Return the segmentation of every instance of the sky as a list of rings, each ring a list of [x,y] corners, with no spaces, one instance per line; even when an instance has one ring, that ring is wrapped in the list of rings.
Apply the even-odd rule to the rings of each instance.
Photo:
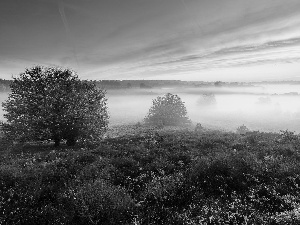
[[[228,81],[300,80],[300,0],[294,0],[110,0],[8,0],[0,2],[0,78],[8,80],[34,65],[58,66],[75,70],[80,78],[98,80],[106,79],[115,80],[155,79],[160,80],[173,79],[177,80]]]

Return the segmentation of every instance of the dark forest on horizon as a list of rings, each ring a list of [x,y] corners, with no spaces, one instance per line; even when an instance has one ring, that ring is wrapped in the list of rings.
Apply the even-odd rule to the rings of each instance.
[[[127,89],[134,88],[149,89],[153,88],[174,87],[231,87],[247,87],[256,85],[271,84],[282,84],[295,85],[300,84],[300,81],[271,81],[249,82],[229,82],[217,81],[213,82],[199,81],[193,81],[171,80],[96,80],[96,83],[99,88],[110,90],[111,89]],[[9,91],[12,80],[2,79],[0,77],[0,91],[3,92]]]

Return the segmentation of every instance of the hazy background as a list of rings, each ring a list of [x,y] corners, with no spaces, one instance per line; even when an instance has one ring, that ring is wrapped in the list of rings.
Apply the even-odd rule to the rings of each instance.
[[[239,126],[244,124],[252,130],[271,131],[289,130],[300,132],[300,95],[295,94],[300,90],[300,85],[284,85],[262,85],[254,87],[238,88],[231,87],[231,88],[222,87],[178,89],[179,88],[168,88],[144,90],[139,89],[119,90],[112,90],[108,91],[108,104],[111,117],[110,121],[110,125],[135,123],[143,120],[152,104],[152,99],[169,92],[180,96],[185,103],[190,119],[195,123],[200,123],[206,127],[229,130],[234,130]],[[206,100],[204,94],[213,94],[215,101]],[[288,93],[296,92],[292,94]]]
[[[0,2],[0,78],[7,79],[35,65],[58,66],[75,70],[80,79],[106,80],[170,80],[214,82],[219,81],[227,82],[300,81],[300,0],[294,0],[127,0],[10,0]],[[110,124],[135,123],[142,120],[146,115],[153,99],[168,92],[179,95],[185,102],[189,116],[195,123],[199,122],[206,126],[231,130],[243,124],[254,130],[278,131],[283,128],[298,131],[300,108],[299,95],[284,95],[290,92],[300,92],[299,85],[260,85],[260,87],[238,88],[228,88],[224,87],[188,89],[148,89],[108,90],[108,104],[111,117]],[[7,94],[1,94],[0,101],[6,98]],[[0,120],[4,114],[0,109]]]
[[[300,89],[300,85],[288,85],[286,84],[272,85],[265,84],[252,87],[230,87],[172,88],[150,89],[134,89],[108,90],[107,94],[110,117],[110,126],[122,124],[133,124],[138,122],[142,122],[152,104],[152,99],[169,92],[174,94],[178,94],[185,103],[190,119],[195,123],[199,123],[209,128],[229,130],[236,130],[237,127],[244,124],[251,130],[272,131],[276,132],[287,129],[293,131],[300,132],[300,95],[296,95]],[[1,93],[0,98],[1,103],[8,97],[8,93]],[[0,119],[3,120],[3,110],[0,110]]]

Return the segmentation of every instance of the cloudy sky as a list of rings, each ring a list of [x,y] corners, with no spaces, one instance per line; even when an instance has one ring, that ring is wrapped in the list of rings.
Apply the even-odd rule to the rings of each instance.
[[[10,79],[12,75],[17,75],[27,67],[35,65],[56,65],[70,68],[76,71],[82,79],[170,79],[216,81],[300,80],[300,0],[294,0],[8,0],[0,2],[0,78]]]

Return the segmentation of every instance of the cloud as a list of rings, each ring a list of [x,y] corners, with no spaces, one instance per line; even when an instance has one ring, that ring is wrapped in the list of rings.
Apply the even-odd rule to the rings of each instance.
[[[241,17],[241,15],[215,20],[205,25],[200,23],[201,28],[196,33],[194,29],[187,27],[181,33],[177,33],[168,39],[153,42],[144,46],[139,46],[133,50],[126,50],[95,59],[104,67],[105,74],[110,74],[113,76],[127,76],[130,74],[155,74],[159,73],[164,74],[176,72],[207,70],[214,68],[224,68],[277,63],[298,62],[299,58],[300,34],[298,30],[300,23],[300,17],[296,14],[299,10],[300,2],[293,1],[284,5],[278,4],[272,7],[260,9],[259,6],[251,10]],[[93,61],[93,55],[85,59]]]
[[[73,66],[81,72],[82,76],[99,79],[104,78],[123,78],[138,77],[145,78],[161,74],[162,78],[171,74],[180,74],[217,69],[280,63],[298,62],[300,41],[300,19],[299,15],[300,7],[300,0],[294,0],[285,1],[279,0],[255,0],[251,1],[241,0],[229,0],[225,1],[215,0],[164,0],[140,1],[142,0],[122,1],[113,0],[109,1],[59,0],[40,0],[38,5],[35,0],[29,0],[26,6],[27,15],[20,10],[18,19],[24,17],[24,23],[11,22],[13,18],[6,13],[4,17],[7,22],[1,25],[4,31],[0,45],[0,55],[5,56],[9,59],[21,57],[27,60],[40,61],[66,66]],[[37,15],[31,16],[32,9],[38,9]],[[49,20],[49,15],[56,15],[55,19]],[[15,6],[8,9],[12,11],[19,8]],[[56,5],[56,12],[52,11]],[[40,29],[45,26],[45,30]]]
[[[242,45],[231,47],[225,47],[217,50],[199,54],[185,52],[185,54],[179,53],[175,54],[170,49],[172,49],[172,45],[167,47],[163,46],[162,49],[167,49],[170,51],[161,51],[161,46],[157,48],[153,48],[149,47],[149,51],[153,53],[157,53],[156,57],[141,59],[138,61],[132,60],[134,57],[122,63],[114,64],[112,63],[104,67],[102,71],[103,76],[122,77],[153,74],[162,74],[181,73],[195,71],[207,70],[225,68],[229,68],[260,65],[271,64],[278,64],[296,62],[300,62],[300,37],[285,40],[265,42],[265,43],[254,45]]]
[[[66,32],[68,38],[72,48],[72,52],[77,66],[79,69],[79,64],[77,54],[76,45],[74,43],[73,39],[70,37],[72,37],[67,18],[65,14],[64,4],[61,0],[58,4],[58,7],[61,18]]]

